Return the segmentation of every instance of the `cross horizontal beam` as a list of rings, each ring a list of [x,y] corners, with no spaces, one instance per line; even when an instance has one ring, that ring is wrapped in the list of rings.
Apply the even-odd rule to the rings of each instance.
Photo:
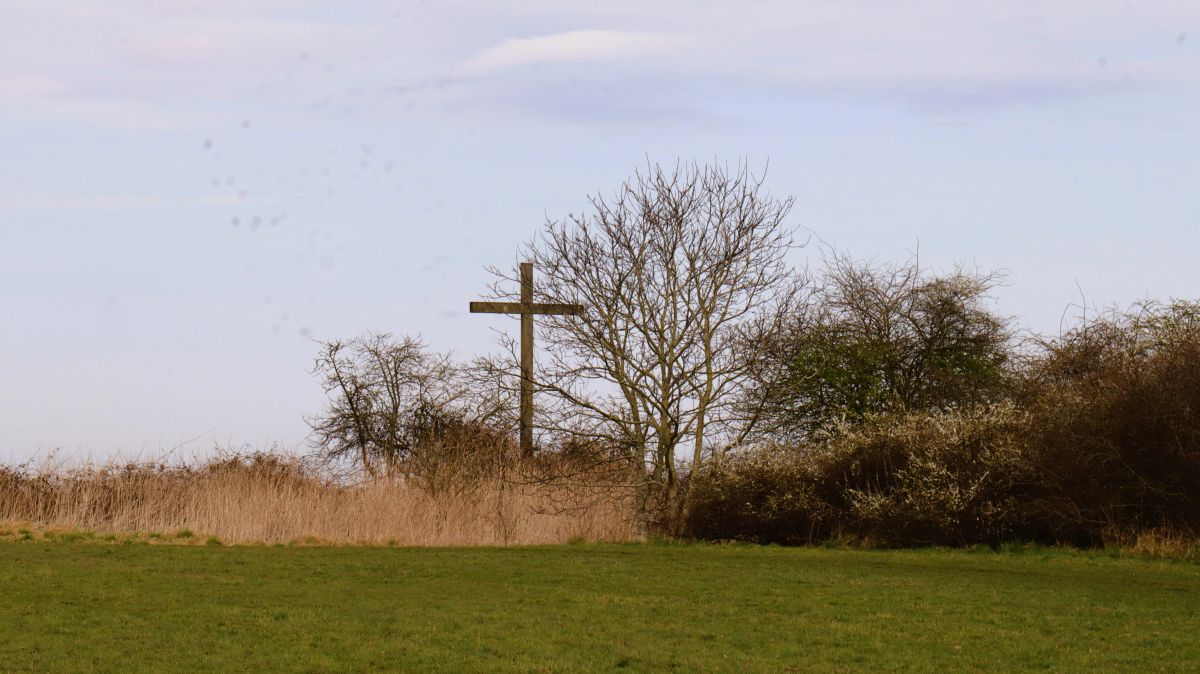
[[[532,315],[582,315],[584,311],[583,305],[560,303],[534,303],[528,304],[509,302],[482,302],[472,301],[469,307],[470,313],[490,313]]]

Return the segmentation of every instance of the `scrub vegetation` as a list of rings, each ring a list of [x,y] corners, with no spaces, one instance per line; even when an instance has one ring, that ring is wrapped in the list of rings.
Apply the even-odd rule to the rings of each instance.
[[[648,165],[609,194],[592,194],[582,211],[549,221],[519,250],[539,270],[527,301],[582,306],[584,311],[538,318],[539,365],[528,382],[515,367],[515,352],[460,361],[412,337],[372,334],[321,343],[312,372],[328,397],[326,407],[310,417],[312,451],[304,458],[259,454],[190,465],[28,466],[0,468],[0,522],[114,533],[188,530],[224,541],[274,543],[306,538],[339,543],[424,545],[537,544],[574,539],[620,541],[651,537],[792,544],[845,543],[889,547],[1023,543],[1191,551],[1200,534],[1200,302],[1181,299],[1099,310],[1086,307],[1056,335],[1033,335],[995,309],[991,294],[1005,276],[975,269],[929,270],[916,258],[895,262],[863,261],[826,246],[810,269],[792,269],[789,253],[798,245],[788,224],[794,199],[773,196],[746,165]],[[537,392],[536,452],[519,452],[515,393],[528,385]],[[512,274],[496,269],[493,298],[515,300]]]
[[[1155,539],[1189,550],[1200,529],[1200,303],[1191,300],[1145,301],[1128,308],[1081,308],[1056,336],[1032,334],[995,309],[991,294],[1005,275],[976,269],[929,270],[916,258],[896,262],[863,261],[826,246],[809,269],[790,269],[786,255],[796,244],[786,223],[794,200],[773,197],[746,166],[648,166],[610,194],[594,194],[583,211],[549,222],[521,250],[539,268],[535,299],[582,305],[582,316],[549,316],[540,322],[541,365],[537,370],[539,455],[569,457],[571,472],[587,466],[617,474],[631,490],[638,535],[799,544],[834,540],[888,546],[1001,544],[1012,541],[1096,547]],[[454,466],[514,435],[511,395],[519,386],[511,357],[481,358],[465,364],[427,353],[412,339],[373,335],[354,343],[371,347],[357,352],[330,342],[316,365],[331,401],[325,413],[311,419],[324,455],[348,460],[371,474],[390,474],[419,484],[447,461]],[[496,269],[495,297],[512,299],[512,275]],[[574,474],[545,475],[572,484]]]

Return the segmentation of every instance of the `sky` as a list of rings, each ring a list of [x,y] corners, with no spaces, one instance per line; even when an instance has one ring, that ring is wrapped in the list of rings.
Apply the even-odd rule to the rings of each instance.
[[[1200,299],[1200,2],[1189,0],[897,1],[583,2],[457,2],[257,0],[0,0],[0,463],[40,457],[143,458],[224,448],[306,448],[306,416],[320,412],[325,398],[310,370],[319,340],[351,337],[370,330],[422,336],[431,348],[464,356],[496,350],[496,330],[512,329],[505,317],[467,314],[467,303],[486,292],[487,265],[513,265],[517,249],[543,222],[585,209],[588,194],[610,192],[646,162],[746,162],[766,170],[766,188],[797,200],[789,222],[802,236],[880,262],[918,254],[931,271],[962,265],[1008,272],[993,306],[1033,331],[1057,333],[1072,304],[1124,304],[1144,297]],[[818,245],[792,251],[797,267],[819,259]]]

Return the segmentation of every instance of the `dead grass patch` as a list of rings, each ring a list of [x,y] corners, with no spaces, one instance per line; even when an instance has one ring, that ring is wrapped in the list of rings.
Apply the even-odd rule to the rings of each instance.
[[[432,494],[403,479],[382,479],[352,484],[304,467],[299,460],[262,454],[218,459],[201,465],[170,465],[152,462],[96,466],[32,465],[0,468],[0,529],[10,532],[4,538],[103,537],[159,543],[216,544],[352,544],[412,546],[511,545],[564,543],[572,540],[625,541],[637,537],[631,498],[623,487],[590,481],[586,487],[554,480],[515,482],[498,477],[484,478],[462,488]]]

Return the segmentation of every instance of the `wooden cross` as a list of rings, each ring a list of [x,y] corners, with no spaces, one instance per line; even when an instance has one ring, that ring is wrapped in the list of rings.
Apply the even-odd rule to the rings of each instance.
[[[533,303],[533,264],[525,261],[520,266],[521,302],[470,302],[469,309],[471,313],[488,313],[519,314],[521,318],[520,360],[521,377],[520,400],[520,446],[524,455],[529,456],[533,453],[533,385],[534,380],[533,359],[534,340],[533,315],[581,315],[584,311],[583,305],[556,303]]]

